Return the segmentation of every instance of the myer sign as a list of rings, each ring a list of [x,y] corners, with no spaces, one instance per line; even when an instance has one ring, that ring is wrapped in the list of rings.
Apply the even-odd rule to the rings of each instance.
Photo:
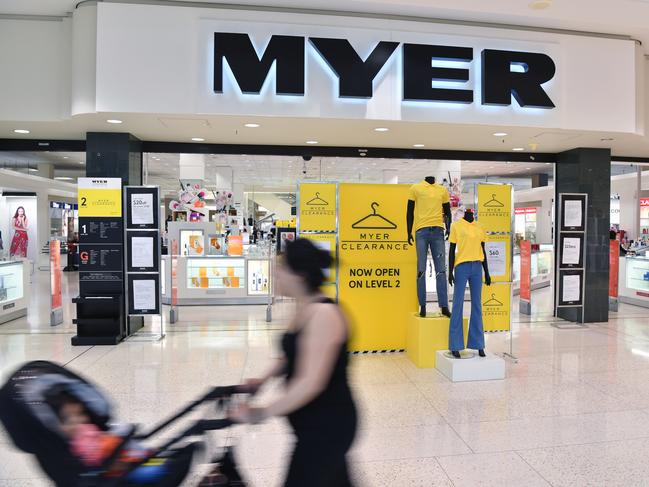
[[[471,47],[381,41],[375,44],[364,60],[347,39],[337,38],[272,35],[262,52],[258,53],[249,35],[245,33],[215,32],[214,37],[214,93],[223,93],[226,63],[237,86],[243,94],[259,94],[273,71],[275,74],[275,95],[306,96],[305,81],[307,75],[306,50],[311,49],[338,79],[337,97],[341,99],[371,99],[374,95],[374,86],[377,76],[394,60],[397,49],[401,51],[402,100],[406,101],[427,102],[474,103],[474,90],[463,86],[469,81],[474,60],[480,64],[481,105],[510,106],[514,97],[520,107],[552,109],[555,105],[543,86],[555,76],[556,66],[551,57],[545,53],[491,49],[483,49],[478,53]],[[438,82],[453,83],[454,87],[440,86]]]

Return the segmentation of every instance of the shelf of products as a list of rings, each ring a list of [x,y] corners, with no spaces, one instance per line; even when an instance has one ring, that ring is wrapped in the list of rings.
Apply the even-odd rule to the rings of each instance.
[[[215,258],[187,259],[187,272],[186,276],[188,289],[245,289],[246,278],[245,271],[245,259],[222,258],[216,257]]]
[[[269,277],[270,271],[269,260],[258,260],[248,259],[248,295],[268,295],[270,290],[270,281]]]

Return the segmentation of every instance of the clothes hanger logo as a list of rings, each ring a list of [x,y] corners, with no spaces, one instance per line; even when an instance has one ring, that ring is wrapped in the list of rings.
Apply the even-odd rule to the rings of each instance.
[[[380,229],[384,230],[389,229],[396,229],[398,225],[381,215],[377,213],[377,209],[380,205],[376,202],[371,203],[372,213],[352,224],[352,229]]]
[[[503,203],[496,199],[496,194],[492,194],[492,198],[483,205],[484,207],[489,208],[503,208],[505,205]]]
[[[499,301],[499,300],[495,298],[495,293],[492,293],[490,299],[483,303],[483,306],[488,307],[496,307],[503,306],[503,303]]]
[[[328,202],[320,197],[320,192],[315,192],[315,197],[308,201],[307,201],[306,205],[311,206],[328,206],[329,204]]]

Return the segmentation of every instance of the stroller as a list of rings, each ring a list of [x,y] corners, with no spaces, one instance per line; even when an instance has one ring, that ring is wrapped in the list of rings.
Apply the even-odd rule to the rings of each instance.
[[[163,487],[179,486],[190,472],[194,457],[202,449],[200,441],[188,442],[191,437],[201,436],[208,431],[224,429],[232,425],[230,419],[206,419],[195,421],[181,433],[155,447],[144,447],[144,442],[201,405],[211,402],[215,403],[217,410],[222,410],[233,395],[238,393],[237,386],[216,387],[146,433],[139,436],[134,425],[111,427],[111,405],[104,395],[85,379],[59,365],[45,361],[33,361],[24,365],[14,372],[0,390],[0,419],[16,447],[35,456],[42,469],[57,486],[102,487],[142,486],[153,485]],[[79,405],[90,420],[93,428],[111,440],[112,448],[98,464],[90,466],[75,454],[56,406],[61,404],[61,398]],[[213,458],[214,468],[199,482],[201,486],[246,486],[237,470],[231,448],[226,448],[224,455]]]

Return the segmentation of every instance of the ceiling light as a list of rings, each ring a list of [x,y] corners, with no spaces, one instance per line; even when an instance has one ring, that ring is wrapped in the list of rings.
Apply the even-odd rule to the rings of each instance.
[[[534,10],[543,10],[550,7],[552,4],[552,0],[536,0],[529,4],[530,8]]]
[[[379,132],[385,132],[389,131],[389,128],[385,127],[378,127],[374,128],[374,131]]]
[[[63,156],[63,159],[67,159],[70,157],[66,156]]]
[[[60,180],[73,180],[73,178],[65,176],[58,176],[53,179]]]
[[[38,169],[34,168],[28,168],[28,171],[34,172],[38,172]]]
[[[30,132],[29,130],[23,129],[14,129],[14,132],[18,134],[29,134]]]
[[[423,144],[417,143],[419,144],[414,144],[413,147],[418,148],[422,148],[426,146]]]
[[[197,142],[202,142],[206,139],[198,137],[194,137],[190,140]]]
[[[248,128],[256,128],[260,127],[260,124],[254,123],[247,123],[243,125]]]
[[[530,167],[526,167],[526,170],[530,170],[531,168]]]
[[[547,165],[548,165],[552,164],[549,162],[544,163]]]
[[[80,161],[79,164],[85,164],[85,161]]]
[[[114,119],[109,119],[105,122],[112,124],[121,124],[122,122],[122,120]]]
[[[526,149],[522,147],[516,147],[511,150],[513,151],[523,151]]]
[[[307,141],[306,142],[306,143],[311,145],[318,144],[318,141],[314,140],[309,140]]]
[[[493,169],[495,167],[493,166],[489,166],[489,169]]]
[[[365,157],[366,155],[367,154],[363,152],[361,153],[360,154],[361,157]]]

